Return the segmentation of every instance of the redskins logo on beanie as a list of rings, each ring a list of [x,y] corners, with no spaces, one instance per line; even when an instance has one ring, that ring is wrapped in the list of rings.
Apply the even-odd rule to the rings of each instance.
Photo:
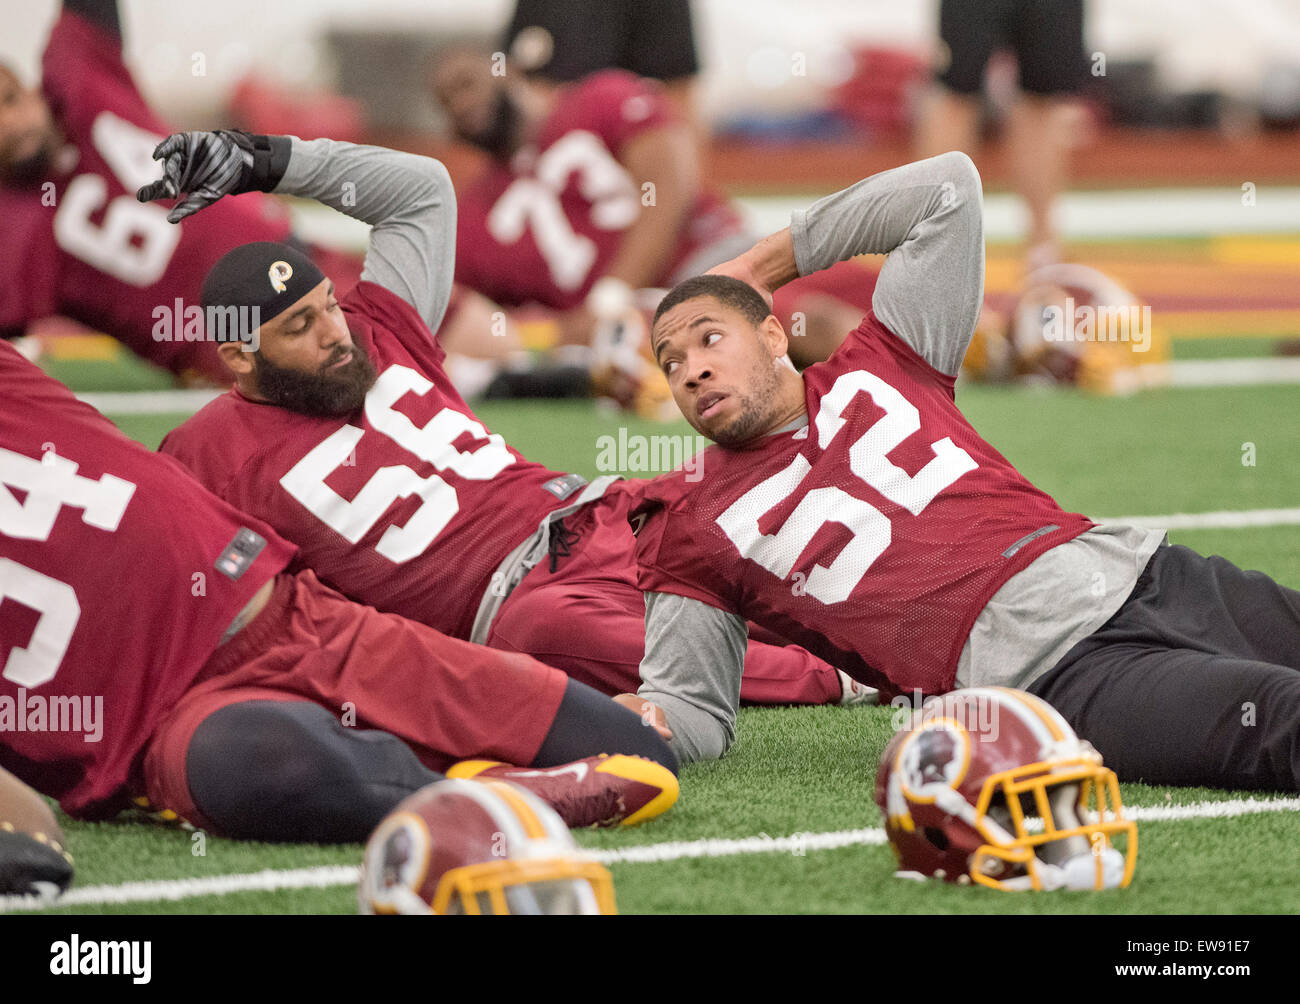
[[[202,285],[201,302],[205,316],[210,316],[213,308],[256,308],[261,323],[265,323],[292,306],[326,278],[319,268],[303,253],[288,245],[275,242],[253,242],[236,247],[223,256],[209,271]]]

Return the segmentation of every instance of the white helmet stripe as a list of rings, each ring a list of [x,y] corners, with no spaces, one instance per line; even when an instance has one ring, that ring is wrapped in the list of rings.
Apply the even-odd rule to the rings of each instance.
[[[962,690],[957,693],[993,702],[994,707],[1012,712],[1040,743],[1041,755],[1045,757],[1057,743],[1077,739],[1069,725],[1054,709],[1025,692],[1003,687],[981,687]],[[1051,724],[1056,726],[1055,735]]]

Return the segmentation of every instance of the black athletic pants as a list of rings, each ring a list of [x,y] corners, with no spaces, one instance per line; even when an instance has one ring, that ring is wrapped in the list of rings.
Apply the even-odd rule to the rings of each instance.
[[[1055,667],[1028,688],[1060,710],[1079,735],[1093,744],[1122,780],[1161,784],[1300,791],[1300,592],[1282,587],[1262,572],[1244,571],[1221,557],[1207,557],[1175,544],[1158,548],[1125,604],[1106,624],[1071,648]]]
[[[256,700],[225,706],[212,714],[197,727],[187,752],[187,781],[195,804],[223,837],[271,841],[362,842],[400,800],[443,777],[423,765],[405,743],[387,732],[344,727],[330,710],[317,704],[298,701]],[[679,764],[666,743],[636,715],[579,681],[569,680],[554,720],[530,766],[551,767],[606,752],[645,756],[676,772]]]

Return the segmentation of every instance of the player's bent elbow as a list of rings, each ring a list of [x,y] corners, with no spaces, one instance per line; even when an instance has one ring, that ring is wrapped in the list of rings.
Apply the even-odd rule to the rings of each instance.
[[[733,729],[727,728],[719,722],[716,729],[698,730],[688,736],[675,733],[670,746],[681,764],[719,759],[725,755],[734,743],[735,734]]]
[[[977,168],[973,161],[966,153],[959,151],[951,151],[935,157],[936,165],[940,173],[941,186],[951,193],[959,203],[970,204],[979,207],[982,197],[982,182]]]
[[[454,208],[455,204],[454,187],[448,171],[441,161],[428,157],[419,157],[421,174],[426,184],[421,191],[420,203],[430,209],[444,210],[449,206]]]

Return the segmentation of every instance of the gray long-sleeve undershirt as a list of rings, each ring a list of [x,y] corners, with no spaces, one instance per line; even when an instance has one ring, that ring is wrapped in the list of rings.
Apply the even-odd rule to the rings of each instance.
[[[437,160],[408,153],[326,139],[305,141],[291,136],[291,158],[275,193],[312,199],[373,226],[361,278],[388,289],[412,305],[434,333],[440,325],[450,297],[455,265],[456,205],[454,190],[446,168]]]
[[[951,153],[873,176],[792,215],[791,232],[799,275],[809,274],[861,253],[889,253],[872,296],[876,317],[938,370],[954,376],[959,370],[982,305],[984,270],[981,185],[974,166],[965,154]],[[1000,685],[1024,687],[1053,666],[1072,645],[1105,622],[1122,604],[1163,536],[1162,531],[1115,526],[1095,528],[1049,551],[1005,582],[982,610],[960,655],[958,686]],[[732,743],[747,630],[743,617],[679,595],[646,593],[646,646],[638,694],[662,708],[673,734],[672,748],[682,762],[721,756]]]

